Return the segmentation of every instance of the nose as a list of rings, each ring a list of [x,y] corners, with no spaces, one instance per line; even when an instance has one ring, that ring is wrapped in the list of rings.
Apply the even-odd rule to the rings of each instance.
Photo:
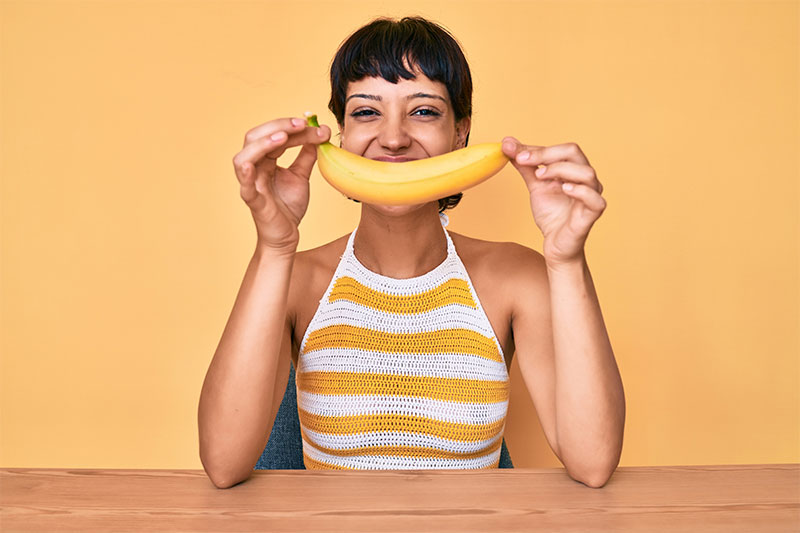
[[[381,147],[388,151],[395,152],[401,151],[409,147],[411,143],[411,138],[408,133],[405,122],[402,118],[394,117],[388,117],[383,123],[378,138]]]

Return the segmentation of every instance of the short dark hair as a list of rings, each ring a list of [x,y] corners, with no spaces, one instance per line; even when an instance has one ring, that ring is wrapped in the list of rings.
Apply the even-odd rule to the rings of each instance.
[[[412,80],[415,76],[406,66],[418,67],[429,79],[443,83],[447,88],[456,122],[472,115],[472,79],[468,63],[456,39],[442,26],[421,17],[405,17],[398,21],[389,18],[381,17],[360,28],[341,44],[332,62],[330,71],[331,97],[328,107],[341,127],[344,123],[344,110],[348,84],[369,77],[379,77],[396,84],[400,78]],[[463,193],[458,193],[439,200],[439,212],[455,207],[461,200]]]

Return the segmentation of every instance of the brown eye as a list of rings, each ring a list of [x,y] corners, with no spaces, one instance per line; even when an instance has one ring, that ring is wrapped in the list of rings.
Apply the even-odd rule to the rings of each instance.
[[[367,109],[363,109],[365,110],[359,110],[352,113],[351,114],[352,117],[371,116],[376,114],[373,110]]]
[[[423,108],[415,111],[414,114],[419,113],[420,115],[418,116],[440,116],[440,113],[435,110],[427,108]]]

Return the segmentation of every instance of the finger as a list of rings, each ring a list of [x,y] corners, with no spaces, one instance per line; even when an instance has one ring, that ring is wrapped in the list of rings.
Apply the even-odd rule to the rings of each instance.
[[[240,189],[240,196],[249,206],[257,199],[259,195],[255,184],[256,178],[255,179],[256,174],[253,165],[249,163],[246,163],[241,166]]]
[[[536,148],[541,148],[539,147],[532,147],[524,145],[515,138],[510,136],[504,138],[501,145],[503,153],[509,157],[511,163],[519,172],[525,181],[528,188],[533,187],[536,180],[534,173],[535,168],[517,163],[517,155],[527,149]]]
[[[562,190],[566,195],[579,200],[590,210],[598,214],[598,215],[604,211],[607,205],[606,200],[594,189],[586,185],[566,182],[562,184]]]
[[[501,145],[503,153],[513,160],[516,155],[521,149],[521,143],[514,137],[509,136],[504,138]]]
[[[282,144],[275,149],[265,154],[266,158],[276,159],[282,155],[289,148],[308,144],[317,145],[326,142],[330,137],[331,129],[327,126],[320,126],[319,128],[313,127],[307,127],[302,131],[291,134],[286,142]]]
[[[527,166],[545,165],[560,161],[566,161],[589,166],[589,162],[578,145],[574,143],[562,144],[544,147],[527,147],[515,154],[516,163]]]
[[[253,128],[246,133],[245,137],[244,146],[263,138],[268,137],[277,132],[282,131],[289,133],[301,131],[305,128],[307,123],[304,119],[296,117],[283,118],[270,121]]]
[[[278,131],[268,137],[264,137],[245,146],[233,159],[234,168],[238,179],[241,183],[243,176],[243,167],[247,164],[254,166],[263,160],[266,154],[274,151],[288,140],[288,134],[284,131]],[[267,160],[268,166],[275,167],[275,159]]]
[[[277,166],[276,161],[288,148],[308,143],[319,144],[329,138],[330,130],[326,125],[319,128],[307,127],[296,133],[290,135],[284,131],[278,131],[269,136],[250,142],[234,159],[235,166],[248,162],[254,165],[262,164],[268,170],[272,170]]]
[[[317,158],[317,147],[313,144],[305,144],[288,170],[299,176],[309,179],[312,168]]]
[[[589,166],[576,164],[571,162],[565,162],[561,161],[537,168],[534,173],[538,179],[544,180],[549,179],[561,179],[565,181],[581,183],[591,187],[598,192],[602,192],[602,188],[596,177],[594,169]]]
[[[525,150],[540,149],[545,147],[532,145],[525,145],[515,138],[511,136],[506,136],[502,142],[502,152],[509,157],[513,164],[517,155]]]

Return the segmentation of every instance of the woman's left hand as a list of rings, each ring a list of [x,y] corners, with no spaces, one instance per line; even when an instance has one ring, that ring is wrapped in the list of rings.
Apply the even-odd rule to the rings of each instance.
[[[521,174],[529,191],[531,207],[534,219],[544,236],[543,255],[549,266],[579,262],[584,259],[584,245],[591,227],[605,209],[607,201],[601,196],[603,189],[587,159],[577,144],[571,143],[549,146],[522,145],[515,137],[505,137],[502,144],[503,152],[511,158],[511,163]]]

